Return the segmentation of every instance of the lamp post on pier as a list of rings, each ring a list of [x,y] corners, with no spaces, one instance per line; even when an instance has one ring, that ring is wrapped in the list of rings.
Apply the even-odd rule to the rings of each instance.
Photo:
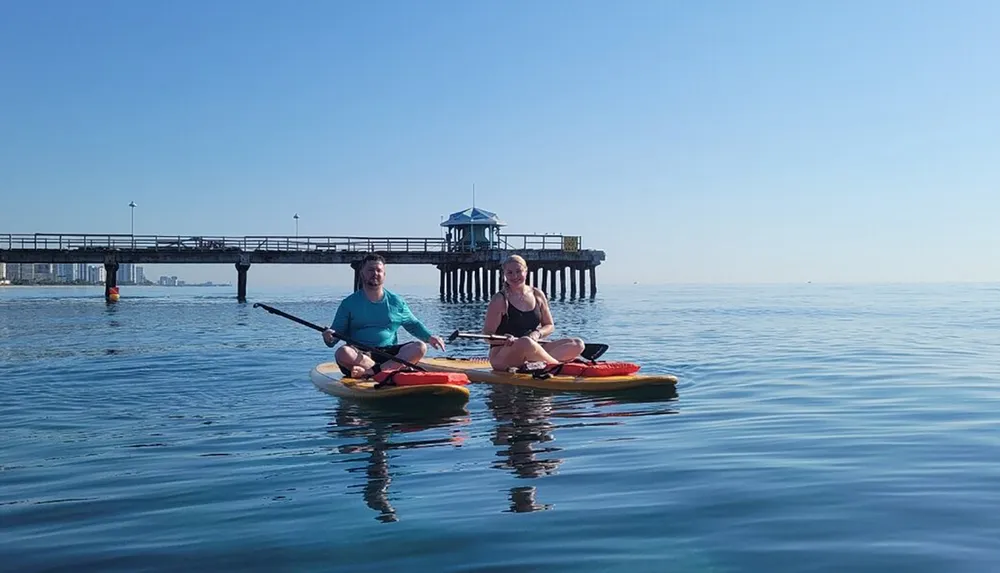
[[[299,217],[297,213],[293,214],[293,218],[295,221],[295,236],[297,240],[298,238],[298,221]]]
[[[129,204],[131,214],[130,231],[132,247],[133,251],[135,249],[134,226],[134,209],[137,205],[131,200]]]

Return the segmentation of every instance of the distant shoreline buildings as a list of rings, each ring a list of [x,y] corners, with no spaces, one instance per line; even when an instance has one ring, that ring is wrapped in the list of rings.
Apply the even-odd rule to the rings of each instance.
[[[77,264],[21,263],[0,263],[0,285],[104,285],[106,278],[105,265]],[[142,266],[131,264],[120,264],[117,273],[117,285],[166,286],[232,286],[228,284],[215,284],[211,282],[195,284],[189,284],[175,276],[162,276],[155,282],[147,279]]]

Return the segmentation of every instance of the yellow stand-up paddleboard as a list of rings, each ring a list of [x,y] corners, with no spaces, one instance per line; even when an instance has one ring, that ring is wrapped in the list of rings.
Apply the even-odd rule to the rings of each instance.
[[[385,399],[418,398],[467,402],[471,393],[465,385],[453,384],[428,384],[389,386],[376,387],[376,381],[369,379],[355,379],[344,377],[336,362],[320,363],[310,372],[310,379],[319,390],[337,397],[357,399]]]
[[[469,380],[473,382],[514,385],[543,389],[574,391],[608,391],[657,386],[675,386],[678,381],[677,377],[669,374],[658,375],[652,374],[633,374],[597,377],[581,376],[555,375],[545,379],[536,378],[531,374],[513,373],[493,370],[487,358],[425,358],[419,364],[429,371],[446,372],[458,372],[466,374]]]
[[[254,303],[253,308],[262,308],[268,312],[288,319],[325,334],[329,332],[334,337],[357,348],[403,364],[408,368],[378,373],[374,376],[380,380],[345,378],[336,362],[325,362],[314,367],[310,373],[310,379],[319,390],[338,397],[371,400],[384,400],[397,398],[418,399],[422,397],[437,402],[464,403],[468,401],[470,393],[466,386],[469,381],[467,376],[461,373],[450,373],[430,372],[406,360],[360,343],[346,336],[339,334],[263,303]]]

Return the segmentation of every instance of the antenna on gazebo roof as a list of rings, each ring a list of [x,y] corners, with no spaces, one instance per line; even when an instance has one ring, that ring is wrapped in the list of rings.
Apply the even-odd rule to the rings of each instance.
[[[475,209],[475,185],[473,182],[472,189],[472,208]]]

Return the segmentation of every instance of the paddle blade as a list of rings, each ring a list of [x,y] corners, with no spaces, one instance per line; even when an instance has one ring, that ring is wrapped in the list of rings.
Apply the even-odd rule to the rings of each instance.
[[[456,329],[448,338],[448,342],[452,342],[456,340],[460,335],[460,331]]]
[[[587,360],[596,360],[601,356],[609,349],[609,345],[597,343],[586,343],[583,352],[581,353],[581,357]]]

